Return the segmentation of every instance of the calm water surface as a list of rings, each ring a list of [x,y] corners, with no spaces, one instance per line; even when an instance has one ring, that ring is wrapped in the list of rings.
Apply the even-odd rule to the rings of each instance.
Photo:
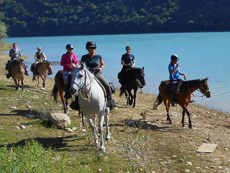
[[[162,80],[168,79],[168,65],[170,61],[170,57],[173,53],[178,55],[181,63],[180,71],[187,75],[187,80],[197,79],[209,77],[209,84],[212,95],[212,97],[208,99],[203,97],[198,91],[194,92],[195,96],[195,103],[200,105],[230,113],[230,77],[229,79],[230,70],[229,66],[230,62],[229,56],[230,32],[214,32],[210,33],[184,33],[162,34],[139,34],[117,35],[103,35],[81,36],[44,37],[9,38],[4,41],[11,43],[16,42],[21,50],[21,53],[29,58],[26,62],[29,65],[34,62],[33,57],[38,46],[41,46],[49,61],[60,61],[62,53],[65,53],[65,45],[71,43],[75,47],[74,52],[78,58],[87,53],[85,47],[86,41],[95,41],[98,47],[96,53],[101,54],[105,62],[106,68],[102,71],[108,81],[113,82],[116,87],[120,87],[117,78],[117,74],[122,67],[120,63],[121,56],[125,51],[125,46],[130,45],[132,49],[131,53],[134,54],[136,62],[136,67],[145,67],[146,81],[147,85],[143,88],[144,92],[157,95],[158,93],[158,86]],[[60,65],[54,65],[54,73],[63,68]]]

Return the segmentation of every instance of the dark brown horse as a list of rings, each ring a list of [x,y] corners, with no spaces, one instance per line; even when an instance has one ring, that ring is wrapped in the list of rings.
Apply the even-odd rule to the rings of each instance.
[[[25,71],[23,61],[22,59],[14,59],[12,62],[12,64],[10,72],[12,76],[12,77],[14,80],[14,82],[16,86],[16,90],[20,89],[19,88],[20,82],[21,80],[21,87],[23,92],[24,90],[24,81]]]
[[[191,95],[194,91],[199,89],[201,93],[202,93],[208,98],[212,97],[211,96],[211,93],[209,89],[208,80],[208,78],[204,78],[206,79],[200,79],[187,81],[183,81],[179,92],[176,96],[176,100],[175,101],[181,106],[183,110],[182,115],[182,126],[185,127],[184,119],[185,113],[186,112],[188,116],[189,123],[189,127],[191,130],[192,126],[191,120],[190,118],[190,114],[187,108],[188,105],[191,98]],[[156,101],[155,100],[153,108],[155,111],[162,102],[163,101],[165,105],[167,114],[167,120],[169,120],[169,123],[172,124],[172,122],[169,114],[169,110],[171,102],[171,95],[169,91],[170,85],[168,80],[164,81],[162,81],[159,87],[159,94]]]
[[[54,98],[54,101],[57,102],[58,100],[58,92],[61,98],[64,109],[64,113],[67,113],[68,109],[68,99],[67,101],[64,97],[65,88],[64,87],[63,71],[64,70],[59,70],[56,74],[54,79],[55,81],[54,88],[53,86],[52,94]]]
[[[45,87],[45,82],[48,74],[49,75],[53,74],[52,66],[51,62],[45,61],[43,61],[36,64],[36,69],[34,69],[33,74],[33,81],[36,81],[37,82],[36,86],[39,86],[39,76],[43,81],[42,85],[44,89]]]
[[[134,108],[136,107],[136,93],[139,87],[140,88],[141,88],[146,85],[144,75],[145,77],[144,71],[144,67],[142,68],[132,68],[127,70],[125,74],[123,88],[124,86],[124,90],[122,89],[121,88],[120,97],[121,97],[124,92],[127,100],[127,105],[129,104],[131,107],[132,103]],[[132,91],[133,89],[133,93],[132,95]],[[128,95],[127,93],[128,91]]]

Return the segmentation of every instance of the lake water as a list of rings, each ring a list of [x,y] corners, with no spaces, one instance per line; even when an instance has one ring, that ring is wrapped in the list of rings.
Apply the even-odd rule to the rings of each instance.
[[[230,44],[230,32],[212,32],[208,33],[175,33],[153,34],[137,34],[115,35],[101,35],[79,36],[45,37],[36,37],[10,38],[3,40],[10,43],[16,42],[21,51],[21,53],[29,58],[26,62],[29,65],[34,62],[33,58],[37,47],[41,46],[49,61],[60,61],[62,54],[66,52],[65,45],[70,43],[74,45],[74,52],[78,58],[87,53],[85,47],[86,41],[95,41],[97,45],[97,54],[101,54],[105,63],[105,68],[102,72],[109,82],[113,82],[116,87],[120,86],[117,79],[117,74],[121,69],[122,67],[120,63],[121,55],[125,52],[125,48],[128,44],[132,48],[131,52],[135,57],[136,67],[145,67],[146,85],[143,90],[146,93],[158,95],[158,86],[162,80],[168,79],[168,65],[170,61],[170,57],[173,53],[178,55],[180,64],[181,62],[180,71],[186,74],[188,80],[204,78],[209,77],[209,84],[212,96],[212,97],[208,99],[202,96],[198,91],[194,92],[195,96],[194,99],[196,104],[197,104],[214,109],[230,113],[230,67],[230,57],[229,59],[230,52],[229,48]],[[63,67],[59,65],[55,65],[54,68],[55,73]]]

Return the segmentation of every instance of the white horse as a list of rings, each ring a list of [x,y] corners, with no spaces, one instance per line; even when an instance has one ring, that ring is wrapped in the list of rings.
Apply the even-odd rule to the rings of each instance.
[[[105,114],[106,132],[106,140],[110,140],[109,125],[109,113],[110,109],[106,106],[106,100],[104,92],[102,88],[99,84],[95,79],[95,76],[86,69],[83,64],[80,67],[74,66],[71,74],[72,80],[71,78],[71,83],[70,92],[76,96],[78,95],[78,99],[80,108],[83,114],[87,119],[94,134],[95,146],[99,148],[100,151],[105,152],[106,152],[106,150],[104,145],[103,130],[104,116]],[[99,145],[98,138],[96,127],[96,122],[97,114],[99,114],[99,125],[98,130],[100,137],[100,143]]]

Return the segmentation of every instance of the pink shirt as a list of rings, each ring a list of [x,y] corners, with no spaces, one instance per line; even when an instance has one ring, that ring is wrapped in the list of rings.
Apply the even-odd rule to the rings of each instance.
[[[61,59],[61,63],[60,63],[62,67],[63,65],[63,70],[66,71],[72,71],[72,66],[68,66],[73,63],[74,64],[76,65],[78,62],[77,56],[74,54],[69,54],[65,53],[67,54],[63,54]]]

